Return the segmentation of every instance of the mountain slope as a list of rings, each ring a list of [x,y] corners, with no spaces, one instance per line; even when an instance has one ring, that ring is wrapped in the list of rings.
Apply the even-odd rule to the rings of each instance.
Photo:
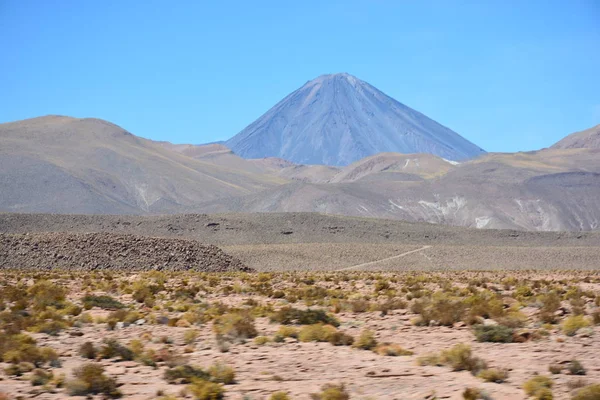
[[[580,132],[576,132],[564,138],[552,146],[551,148],[556,149],[570,149],[577,148],[600,149],[600,124],[588,129]]]
[[[489,154],[476,160],[446,167],[439,176],[429,177],[427,168],[413,174],[417,179],[407,179],[408,173],[398,176],[406,161],[398,163],[403,159],[427,160],[429,164],[421,162],[422,167],[434,166],[433,161],[446,162],[429,155],[381,155],[368,158],[345,168],[328,183],[296,182],[241,197],[202,204],[196,209],[205,212],[317,212],[355,216],[387,218],[480,228],[555,231],[563,230],[584,231],[600,229],[600,150],[573,149],[569,150],[547,150],[533,153]],[[380,168],[387,165],[399,171],[386,172]]]
[[[182,207],[204,201],[227,197],[244,195],[283,183],[283,179],[268,175],[251,173],[244,170],[225,167],[194,159],[167,149],[157,143],[138,137],[111,123],[96,119],[80,119],[58,116],[49,116],[8,123],[0,124],[0,211],[79,213],[116,213],[172,212]]]
[[[416,153],[430,153],[449,160],[461,160],[473,158],[485,153],[482,149],[422,114],[398,102],[367,83],[347,74],[322,75],[309,82],[285,98],[257,120],[224,144],[237,154],[245,158],[279,157],[300,164],[346,165],[368,156],[383,152]]]

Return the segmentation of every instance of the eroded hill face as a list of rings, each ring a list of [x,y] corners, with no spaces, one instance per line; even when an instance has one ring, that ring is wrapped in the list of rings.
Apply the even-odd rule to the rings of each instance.
[[[243,159],[220,144],[197,146],[154,142],[135,136],[115,125],[102,120],[61,117],[45,117],[0,125],[0,211],[105,214],[133,214],[241,212],[312,212],[424,222],[479,228],[583,231],[600,229],[600,148],[548,149],[536,152],[505,154],[490,153],[471,161],[458,163],[429,154],[379,153],[343,167],[294,163],[280,158]]]
[[[99,213],[155,213],[174,212],[183,207],[213,199],[243,195],[278,185],[286,181],[240,167],[225,167],[212,162],[205,162],[165,148],[157,143],[136,136],[113,124],[100,120],[49,116],[0,125],[0,210],[18,212]]]
[[[363,158],[382,152],[417,153],[427,153],[451,160],[465,160],[485,154],[483,150],[451,130],[388,96],[369,84],[349,74],[333,74],[321,76],[309,82],[282,100],[257,120],[225,143],[230,148],[237,154],[245,158],[278,157],[301,164],[322,164],[332,166],[348,165]]]

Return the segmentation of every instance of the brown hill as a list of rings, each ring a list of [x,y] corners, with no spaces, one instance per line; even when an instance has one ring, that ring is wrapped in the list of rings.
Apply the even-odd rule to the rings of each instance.
[[[571,134],[558,142],[551,147],[557,149],[568,149],[579,148],[596,149],[600,149],[600,124],[589,129]]]
[[[0,124],[0,201],[0,210],[21,212],[32,211],[71,213],[115,213],[174,212],[185,206],[208,200],[242,195],[265,189],[286,182],[279,178],[243,168],[230,167],[189,157],[151,141],[135,136],[114,124],[96,119],[80,119],[56,116],[48,116],[10,123]]]

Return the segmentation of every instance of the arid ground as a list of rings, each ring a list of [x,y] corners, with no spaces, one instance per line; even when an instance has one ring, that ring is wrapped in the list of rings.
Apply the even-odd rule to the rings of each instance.
[[[340,399],[598,399],[600,340],[600,236],[596,233],[544,233],[468,229],[435,225],[311,214],[259,214],[185,215],[154,217],[0,214],[0,398],[58,399],[71,395],[144,399]]]

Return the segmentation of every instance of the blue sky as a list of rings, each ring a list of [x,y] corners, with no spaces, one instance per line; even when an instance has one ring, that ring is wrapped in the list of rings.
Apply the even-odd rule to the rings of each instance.
[[[62,0],[58,1],[0,0],[0,123],[48,114],[103,118],[113,122],[140,136],[179,143],[201,143],[230,138],[285,96],[314,77],[325,73],[348,72],[366,81],[405,104],[447,126],[489,151],[514,151],[544,148],[567,134],[600,123],[600,0],[542,1],[411,1],[407,0],[319,1],[242,1]]]

